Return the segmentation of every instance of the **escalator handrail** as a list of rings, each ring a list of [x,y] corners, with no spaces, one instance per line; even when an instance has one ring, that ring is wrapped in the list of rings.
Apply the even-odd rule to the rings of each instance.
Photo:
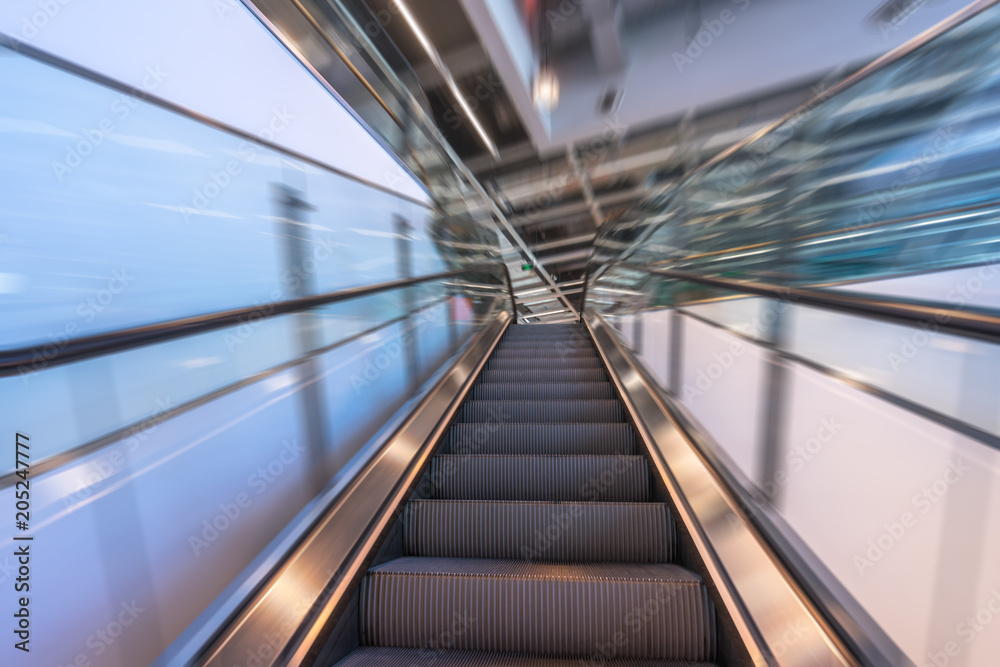
[[[831,310],[847,314],[917,327],[930,326],[941,332],[995,343],[1000,342],[1000,315],[965,307],[948,307],[932,302],[911,301],[883,295],[874,296],[846,291],[782,286],[764,282],[712,277],[671,269],[661,269],[626,263],[620,263],[626,268],[683,281],[749,294],[782,300],[791,303]]]
[[[512,315],[516,317],[516,302],[508,267],[502,263],[484,263],[480,262],[444,272],[349,288],[321,294],[183,318],[66,340],[59,342],[49,341],[15,349],[0,350],[0,378],[54,367],[60,365],[125,351],[151,344],[173,340],[226,327],[308,310],[340,302],[479,271],[502,269],[512,309]]]
[[[1000,2],[1000,0],[975,0],[966,6],[929,29],[891,50],[835,84],[821,91],[785,115],[707,159],[689,172],[675,186],[675,190],[682,188],[700,174],[716,166],[762,138],[776,131],[785,124],[807,116],[814,108],[908,56],[918,49]],[[631,251],[651,238],[670,218],[666,217],[643,231],[640,239],[632,244]],[[582,323],[587,288],[592,268],[589,261],[584,273],[584,291],[579,312]],[[604,263],[597,267],[598,271],[609,268],[611,264]],[[904,222],[905,218],[884,223]],[[826,233],[805,236],[820,237]],[[837,230],[831,234],[839,233],[843,230]],[[605,221],[602,228],[610,221]]]

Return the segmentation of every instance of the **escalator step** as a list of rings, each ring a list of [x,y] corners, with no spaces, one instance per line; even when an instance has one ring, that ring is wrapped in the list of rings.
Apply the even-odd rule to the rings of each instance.
[[[554,358],[562,360],[589,359],[598,357],[597,351],[577,348],[544,348],[540,349],[528,347],[512,349],[502,348],[497,350],[492,358],[496,359],[543,358]]]
[[[585,324],[568,322],[566,323],[544,324],[522,325],[515,325],[510,327],[508,333],[527,333],[550,332],[562,332],[564,336],[567,331],[586,330]]]
[[[624,411],[619,401],[607,399],[571,399],[567,400],[466,400],[458,412],[455,422],[487,422],[496,421],[502,423],[569,423],[592,422],[613,423],[625,421]]]
[[[484,383],[478,384],[472,389],[471,398],[478,400],[492,400],[503,399],[507,400],[524,399],[611,399],[615,398],[613,386],[610,382],[577,382],[573,383]]]
[[[509,333],[502,338],[502,342],[519,341],[549,341],[564,344],[568,341],[573,341],[582,340],[591,341],[590,337],[588,333],[584,331],[576,331],[562,334],[554,333],[539,333],[535,334],[531,333],[523,334]]]
[[[387,647],[361,647],[334,667],[581,667],[581,660],[575,659],[543,658],[509,654],[466,651],[452,651],[447,649],[451,644],[451,634],[444,634],[441,638],[425,647],[418,649]],[[604,667],[716,667],[712,664],[701,662],[630,659],[618,659],[611,657],[614,653],[614,646],[588,657],[583,666]]]
[[[587,336],[577,336],[565,337],[561,336],[557,337],[506,337],[501,340],[499,348],[518,347],[534,347],[539,346],[543,347],[556,348],[568,347],[575,349],[595,349],[591,339]]]
[[[510,424],[488,423],[458,423],[451,426],[445,437],[443,451],[453,454],[512,455],[551,455],[555,454],[600,455],[634,455],[640,453],[635,435],[630,425],[624,423],[612,424],[589,423],[567,424]]]
[[[714,642],[714,611],[699,577],[677,565],[665,564],[600,563],[560,564],[484,559],[408,558],[395,559],[368,571],[360,593],[359,614],[363,645],[423,648],[440,641],[447,632],[453,649],[523,653],[561,657],[589,658],[613,645],[617,650],[616,657],[712,661]]]
[[[566,369],[546,369],[542,370],[532,369],[508,370],[484,370],[481,378],[482,382],[523,382],[528,383],[571,382],[607,381],[608,378],[603,368],[591,368],[581,369],[570,368]]]
[[[466,500],[416,500],[409,503],[405,513],[404,552],[409,555],[427,557],[515,559],[542,561],[583,562],[606,561],[664,563],[673,560],[673,525],[669,509],[662,503],[579,503],[470,501]]]
[[[487,369],[510,369],[555,368],[602,368],[600,361],[597,356],[589,357],[561,357],[557,356],[544,358],[530,357],[498,357],[494,355],[487,363]]]
[[[435,499],[478,500],[502,500],[644,502],[650,500],[650,473],[645,458],[641,456],[512,456],[445,455],[433,457],[429,467],[429,478]]]
[[[592,341],[588,335],[581,333],[569,336],[559,335],[539,335],[531,336],[525,335],[517,336],[509,335],[505,336],[501,339],[500,346],[513,345],[523,346],[532,345],[540,345],[560,347],[588,347],[592,346]]]

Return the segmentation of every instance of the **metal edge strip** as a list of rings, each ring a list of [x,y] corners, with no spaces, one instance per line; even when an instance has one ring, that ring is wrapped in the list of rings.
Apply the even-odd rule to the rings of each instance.
[[[307,666],[324,627],[341,608],[386,529],[395,521],[395,509],[404,501],[430,459],[437,444],[513,318],[504,311],[478,334],[473,343],[341,495],[331,501],[330,509],[269,580],[231,621],[199,650],[199,655],[176,656],[168,665],[198,664],[208,667],[231,667],[250,655],[257,656],[261,667],[281,665],[299,667]]]
[[[588,312],[585,323],[640,436],[646,444],[656,469],[676,503],[681,519],[688,528],[695,546],[715,584],[755,665],[809,665],[813,667],[860,664],[793,579],[727,489],[684,432],[671,409],[651,386],[651,382],[600,315]],[[786,635],[794,629],[796,637],[794,642],[789,642]]]
[[[736,465],[727,453],[710,446],[698,421],[683,404],[677,404],[678,418],[700,452],[752,520],[756,529],[775,553],[781,554],[782,562],[814,600],[819,600],[818,608],[834,626],[842,630],[841,635],[854,651],[854,655],[873,667],[892,665],[896,667],[917,667],[912,662],[827,567],[770,504],[763,492],[758,496],[746,489],[757,487]]]

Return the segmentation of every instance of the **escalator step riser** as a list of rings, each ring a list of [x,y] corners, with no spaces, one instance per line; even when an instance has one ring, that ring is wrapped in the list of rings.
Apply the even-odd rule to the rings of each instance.
[[[429,467],[430,492],[434,499],[453,500],[502,500],[599,502],[647,502],[651,499],[649,467],[643,456],[503,456],[475,455],[442,455],[433,458]]]
[[[406,555],[424,557],[478,558],[574,562],[594,562],[599,561],[664,563],[673,560],[673,526],[669,510],[664,504],[557,503],[420,500],[408,503],[405,516],[404,547]]]
[[[636,455],[640,453],[635,434],[629,424],[523,424],[466,423],[452,425],[445,436],[443,450],[451,454],[474,455]]]
[[[625,421],[625,415],[621,404],[616,400],[580,399],[578,400],[466,400],[460,409],[456,421],[460,423],[488,423],[492,422],[507,423],[617,423]]]
[[[581,340],[590,341],[591,337],[586,330],[577,330],[561,333],[522,333],[520,334],[515,331],[510,332],[501,339],[505,341],[512,340],[557,340],[563,342],[569,342]]]
[[[477,384],[472,391],[471,398],[475,400],[501,400],[563,399],[611,399],[615,398],[613,386],[610,382],[594,382],[586,383],[512,383],[508,384],[488,383]]]
[[[523,337],[517,338],[504,338],[498,345],[501,349],[508,346],[515,347],[540,347],[582,349],[586,349],[592,347],[592,342],[588,339],[579,338],[568,341],[563,337],[535,337],[531,338]]]
[[[396,573],[373,570],[365,577],[359,610],[364,645],[422,648],[438,645],[444,636],[449,638],[448,649],[508,652],[584,658],[606,655],[608,645],[616,647],[616,657],[665,659],[711,660],[714,637],[714,615],[704,587],[699,582],[640,580],[615,581],[602,578],[571,579]],[[627,641],[621,642],[620,635],[628,627]]]
[[[534,332],[574,330],[586,329],[584,324],[576,322],[564,322],[562,323],[542,324],[520,325],[514,325],[510,327],[509,331],[514,332],[518,332],[522,331],[529,332]]]
[[[562,369],[567,368],[603,368],[598,357],[584,358],[522,358],[503,358],[491,357],[487,364],[486,369],[495,369],[512,370],[546,368]]]
[[[505,370],[489,369],[482,372],[481,381],[488,383],[505,383],[514,382],[535,383],[558,382],[598,382],[608,381],[607,375],[603,368],[571,369],[551,369],[539,370],[535,369]]]
[[[541,658],[499,653],[456,651],[445,650],[440,648],[445,643],[443,639],[435,645],[418,649],[387,647],[361,647],[334,667],[716,667],[712,664],[703,662],[605,658],[603,655],[583,663],[578,659]]]
[[[509,338],[532,337],[569,338],[581,336],[585,336],[589,337],[589,331],[585,328],[570,328],[562,330],[540,330],[536,329],[522,330],[515,327],[508,330],[504,337]]]
[[[514,339],[504,339],[498,344],[498,349],[521,348],[569,349],[574,350],[592,350],[596,349],[589,339],[579,339],[567,340],[560,338],[556,338],[551,340],[545,339],[534,339],[530,340]]]
[[[556,359],[561,360],[598,359],[597,353],[589,350],[539,350],[526,349],[522,350],[499,350],[493,355],[492,359]]]

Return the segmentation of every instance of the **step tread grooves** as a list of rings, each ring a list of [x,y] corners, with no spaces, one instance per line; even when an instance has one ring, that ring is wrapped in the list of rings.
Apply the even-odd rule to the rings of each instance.
[[[653,501],[652,471],[585,325],[575,324],[517,325],[508,329],[442,438],[440,447],[401,515],[402,557],[372,567],[363,579],[357,601],[361,648],[337,663],[337,667],[487,667],[574,667],[583,661],[613,667],[715,667],[715,610],[700,576],[676,563],[677,528],[668,504]]]
[[[436,645],[416,649],[393,647],[362,647],[342,661],[337,663],[334,667],[581,667],[579,659],[548,658],[518,654],[471,651],[452,651],[440,649]],[[712,663],[700,662],[605,658],[601,656],[595,656],[594,664],[603,667],[717,667]]]
[[[668,507],[662,503],[635,503],[435,500],[414,500],[407,505],[404,535],[404,552],[411,556],[469,558],[499,558],[569,562],[670,562],[673,558],[673,522]]]
[[[651,498],[649,467],[642,455],[531,455],[497,456],[472,454],[435,456],[429,467],[429,479],[433,482],[431,486],[437,499],[644,502]]]
[[[364,580],[359,612],[363,636],[369,644],[420,648],[452,629],[452,648],[517,652],[557,656],[589,657],[628,626],[633,641],[619,644],[620,657],[701,660],[712,660],[713,649],[707,629],[714,621],[714,612],[700,577],[674,564],[599,563],[557,564],[487,559],[400,558],[372,569]],[[654,609],[639,621],[626,626],[627,614],[637,609]]]

